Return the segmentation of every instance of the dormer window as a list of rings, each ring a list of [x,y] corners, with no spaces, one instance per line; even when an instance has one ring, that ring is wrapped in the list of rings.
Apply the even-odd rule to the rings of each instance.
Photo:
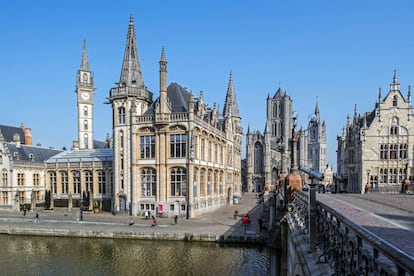
[[[13,152],[13,156],[17,161],[19,158],[19,153],[17,152]]]
[[[29,160],[33,162],[35,160],[34,157],[33,153],[29,153]]]

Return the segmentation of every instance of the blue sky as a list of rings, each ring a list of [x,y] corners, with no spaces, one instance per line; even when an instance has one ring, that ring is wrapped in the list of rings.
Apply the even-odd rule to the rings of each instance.
[[[169,82],[176,81],[192,90],[197,96],[201,89],[210,106],[216,101],[223,108],[230,70],[232,72],[244,129],[264,130],[267,95],[273,96],[279,86],[291,96],[299,116],[298,126],[306,126],[309,114],[313,113],[317,96],[322,119],[326,120],[328,137],[328,162],[336,166],[336,138],[342,131],[348,114],[353,114],[355,103],[359,113],[373,110],[380,86],[384,97],[388,91],[394,68],[398,73],[403,95],[407,95],[407,86],[414,83],[413,55],[414,51],[414,32],[413,1],[358,0],[344,1],[224,1],[108,1],[26,1],[2,2],[0,12],[0,78],[2,104],[0,124],[18,126],[23,123],[32,129],[34,142],[46,147],[70,148],[72,141],[77,139],[77,116],[75,86],[76,72],[80,65],[83,41],[87,41],[90,66],[95,76],[94,138],[102,140],[112,131],[111,106],[104,104],[111,88],[119,79],[130,13],[133,14],[144,81],[156,98],[159,93],[158,63],[162,46],[166,49]]]

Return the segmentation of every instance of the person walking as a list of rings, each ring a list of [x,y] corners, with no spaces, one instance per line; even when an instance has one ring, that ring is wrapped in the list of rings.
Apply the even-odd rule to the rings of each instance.
[[[174,224],[176,225],[178,222],[178,215],[175,215],[174,218]]]
[[[157,226],[157,221],[155,217],[153,215],[152,217],[153,221],[151,227],[153,227]]]
[[[39,215],[37,212],[35,216],[34,222],[37,223],[39,219]]]
[[[149,218],[149,211],[147,211],[149,210],[145,211],[145,219],[148,220]]]
[[[129,226],[132,226],[134,223],[134,221],[132,217],[131,217],[129,222]]]
[[[245,215],[244,215],[242,219],[242,223],[244,228],[244,235],[246,235],[246,231],[247,227],[250,222],[249,216],[247,214]]]

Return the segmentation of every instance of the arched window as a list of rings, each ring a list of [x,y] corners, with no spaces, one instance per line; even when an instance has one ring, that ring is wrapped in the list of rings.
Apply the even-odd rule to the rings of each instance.
[[[142,184],[142,196],[156,196],[156,173],[155,169],[151,168],[144,168],[141,170]]]
[[[88,134],[84,134],[84,143],[86,148],[88,148],[89,144],[88,146]]]
[[[56,174],[55,172],[50,172],[49,175],[50,186],[52,190],[52,193],[56,193],[57,189]]]
[[[87,83],[88,81],[88,74],[87,73],[83,73],[83,82]]]
[[[84,116],[88,116],[88,107],[86,106],[84,106],[84,111],[83,109]]]
[[[170,173],[171,177],[171,195],[174,196],[186,196],[187,194],[187,187],[186,168],[176,167],[171,169]]]
[[[119,107],[118,110],[118,120],[119,124],[125,124],[126,122],[125,108],[123,107]]]
[[[4,163],[3,162],[3,153],[1,149],[0,151],[0,164]]]
[[[84,130],[88,130],[88,121],[86,120],[84,120]]]

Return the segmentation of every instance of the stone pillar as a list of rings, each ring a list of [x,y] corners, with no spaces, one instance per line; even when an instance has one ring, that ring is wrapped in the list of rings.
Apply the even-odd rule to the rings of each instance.
[[[73,204],[72,193],[69,193],[68,198],[68,212],[71,212],[73,207]]]

